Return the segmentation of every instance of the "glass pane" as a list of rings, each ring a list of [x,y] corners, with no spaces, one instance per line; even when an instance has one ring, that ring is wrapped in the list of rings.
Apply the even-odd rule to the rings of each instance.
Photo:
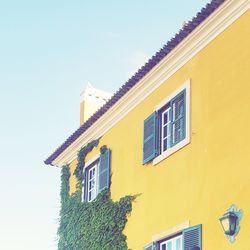
[[[171,127],[169,123],[168,128],[168,133],[170,136],[171,132]]]
[[[163,151],[165,151],[168,147],[168,142],[167,144],[168,139],[165,139],[163,142]]]
[[[179,237],[176,241],[176,250],[181,250],[181,240]]]
[[[168,126],[165,126],[163,129],[163,137],[166,137],[168,133]]]
[[[161,250],[166,250],[166,244],[162,244],[164,245],[161,245]]]
[[[164,123],[165,125],[168,121],[168,112],[164,113]]]
[[[225,231],[229,231],[230,227],[229,220],[227,217],[225,220],[224,218],[221,222],[222,225]]]
[[[168,136],[167,139],[167,144],[168,148],[170,148],[171,142],[171,136]]]
[[[167,243],[167,250],[172,250],[172,241],[171,241]]]
[[[87,188],[87,199],[88,201],[92,201],[96,196],[96,165],[94,165],[87,170],[88,171]]]

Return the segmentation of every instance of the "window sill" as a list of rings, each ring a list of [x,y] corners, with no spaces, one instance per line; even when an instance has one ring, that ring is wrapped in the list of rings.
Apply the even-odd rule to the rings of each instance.
[[[159,163],[163,160],[167,158],[174,153],[177,152],[177,151],[185,146],[190,143],[190,137],[185,138],[184,140],[177,144],[173,147],[167,150],[160,155],[155,158],[154,157],[153,164],[153,165],[157,165]]]

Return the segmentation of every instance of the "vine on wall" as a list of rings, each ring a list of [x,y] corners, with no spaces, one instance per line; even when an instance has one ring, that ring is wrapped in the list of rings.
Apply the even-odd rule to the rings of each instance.
[[[79,151],[78,156],[78,163],[74,173],[77,179],[77,189],[75,193],[69,196],[69,181],[70,175],[69,166],[67,165],[62,168],[61,175],[61,199],[60,222],[58,233],[59,239],[58,246],[58,250],[124,250],[128,249],[126,241],[126,236],[122,233],[125,227],[127,220],[127,215],[131,213],[132,209],[132,202],[135,198],[135,196],[126,196],[122,198],[117,202],[112,201],[110,194],[110,190],[106,189],[99,193],[95,200],[91,202],[81,202],[81,195],[83,176],[83,172],[85,157],[92,149],[98,145],[99,140],[95,140],[90,143]],[[103,150],[105,146],[100,149]]]

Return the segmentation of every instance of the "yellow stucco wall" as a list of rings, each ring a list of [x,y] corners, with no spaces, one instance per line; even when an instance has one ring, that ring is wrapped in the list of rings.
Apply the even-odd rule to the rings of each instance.
[[[128,194],[141,194],[133,204],[132,213],[129,217],[125,232],[128,238],[128,246],[133,250],[138,250],[151,241],[153,235],[163,232],[189,219],[192,225],[203,224],[203,250],[249,250],[250,224],[250,66],[250,15],[248,11],[193,58],[110,130],[102,137],[99,146],[106,145],[112,150],[111,168],[112,172],[112,182],[111,189],[112,197],[115,201]],[[154,166],[150,164],[142,167],[142,148],[143,120],[150,115],[158,104],[189,78],[191,79],[191,143],[158,164]],[[237,204],[244,212],[240,232],[234,244],[230,244],[224,235],[218,220],[231,204]],[[99,151],[99,147],[88,154],[86,161],[94,157]],[[71,169],[73,169],[76,163],[71,163]],[[75,185],[75,181],[71,180],[71,185]]]

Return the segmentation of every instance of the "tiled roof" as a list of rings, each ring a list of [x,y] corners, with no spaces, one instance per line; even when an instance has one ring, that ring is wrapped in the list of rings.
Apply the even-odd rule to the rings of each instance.
[[[192,20],[185,24],[185,26],[171,39],[143,66],[124,84],[122,86],[99,110],[95,113],[68,138],[61,146],[56,149],[54,153],[49,156],[44,162],[46,164],[51,164],[61,153],[75,141],[104,114],[117,102],[149,72],[152,69],[180,43],[198,26],[216,10],[225,0],[213,0],[205,6],[207,7],[202,8]]]

